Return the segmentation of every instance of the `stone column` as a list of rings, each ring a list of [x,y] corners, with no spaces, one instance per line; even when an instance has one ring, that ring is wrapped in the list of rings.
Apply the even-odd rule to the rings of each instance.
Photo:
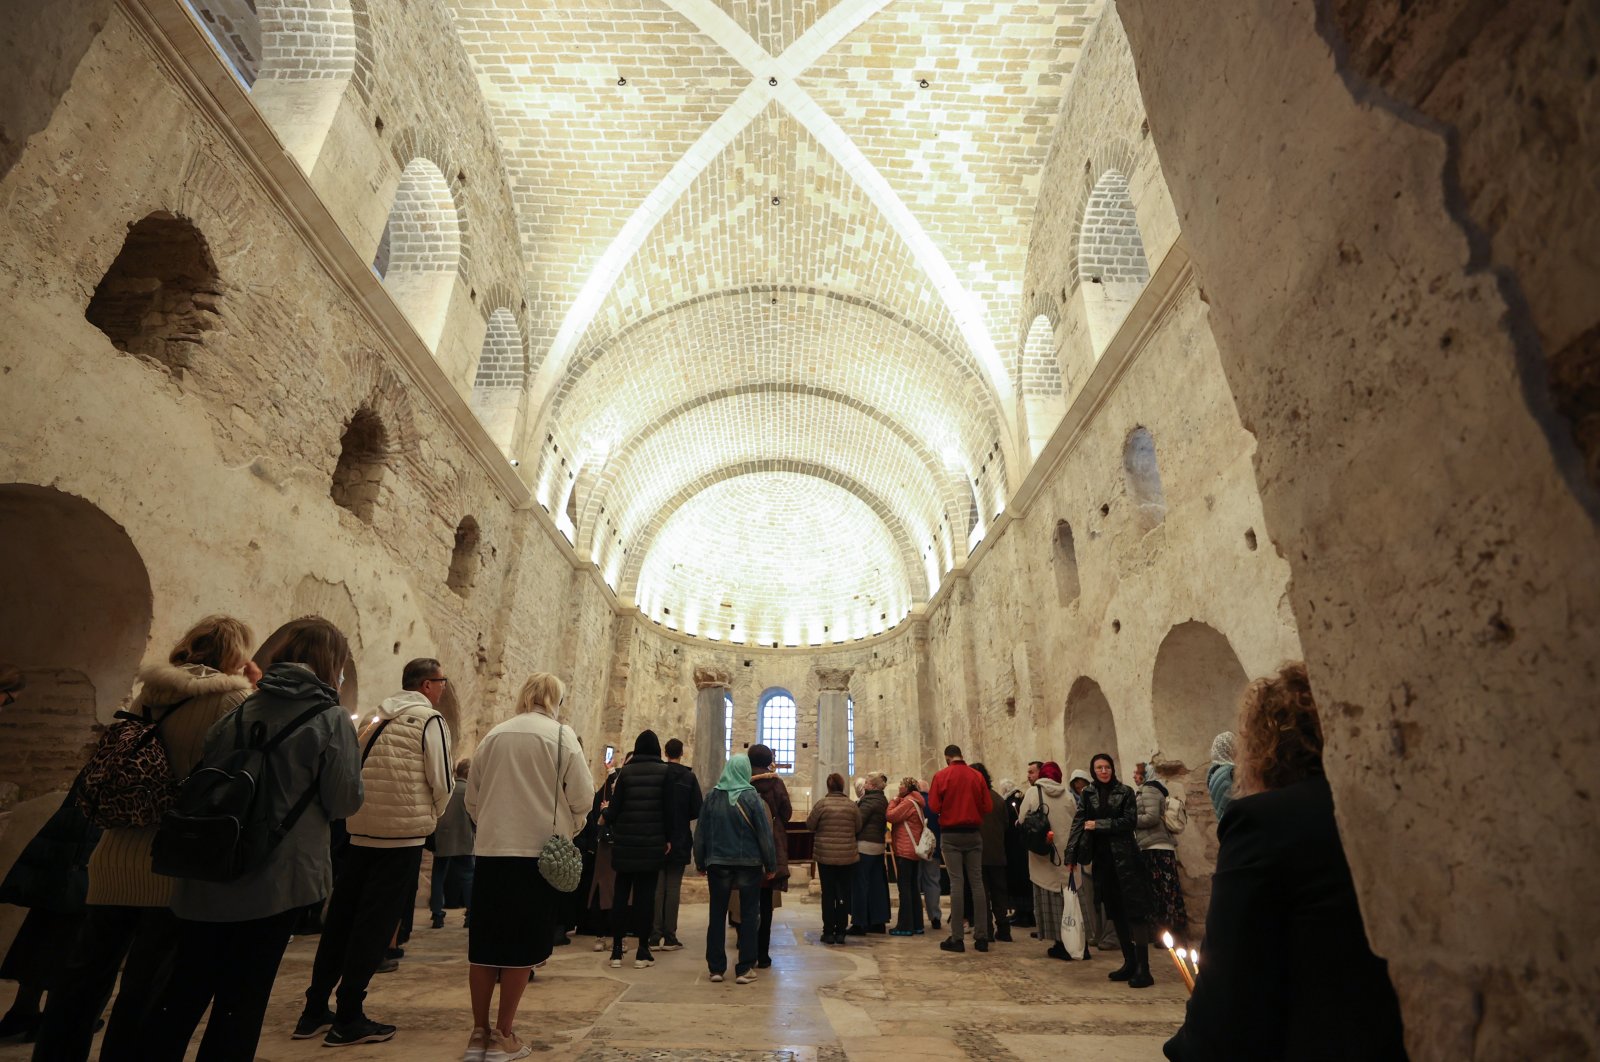
[[[828,774],[836,772],[846,777],[848,793],[849,787],[849,762],[847,702],[853,669],[820,669],[816,672],[819,690],[817,750],[812,799],[813,805],[827,795],[826,781]]]
[[[731,675],[727,670],[718,668],[696,667],[692,676],[697,690],[693,747],[690,751],[690,760],[703,792],[707,792],[716,784],[725,765],[725,695],[731,687]]]

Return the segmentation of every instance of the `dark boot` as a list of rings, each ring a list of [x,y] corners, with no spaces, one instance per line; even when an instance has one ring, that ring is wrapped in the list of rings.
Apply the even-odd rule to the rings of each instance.
[[[1136,989],[1150,987],[1155,983],[1149,966],[1149,948],[1147,944],[1136,945],[1136,953],[1138,961],[1138,968],[1128,982],[1129,986]]]
[[[1121,948],[1124,959],[1123,967],[1108,973],[1108,980],[1117,981],[1129,981],[1138,970],[1138,963],[1137,954],[1132,944],[1123,942]]]

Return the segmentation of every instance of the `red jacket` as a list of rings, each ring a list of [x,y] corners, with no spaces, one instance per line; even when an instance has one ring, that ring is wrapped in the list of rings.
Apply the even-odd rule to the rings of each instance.
[[[956,760],[934,775],[928,794],[928,807],[939,816],[940,829],[959,828],[977,828],[992,806],[990,792],[981,775],[961,760]]]

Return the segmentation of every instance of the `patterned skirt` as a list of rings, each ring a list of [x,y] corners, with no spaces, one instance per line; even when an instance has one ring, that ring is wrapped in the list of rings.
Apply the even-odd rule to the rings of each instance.
[[[1188,918],[1177,867],[1176,852],[1168,850],[1150,849],[1140,853],[1150,881],[1153,904],[1152,923],[1157,929],[1165,929],[1180,937],[1188,928]]]
[[[1037,932],[1041,941],[1061,941],[1061,923],[1064,910],[1064,897],[1062,891],[1042,888],[1036,884],[1032,886]]]

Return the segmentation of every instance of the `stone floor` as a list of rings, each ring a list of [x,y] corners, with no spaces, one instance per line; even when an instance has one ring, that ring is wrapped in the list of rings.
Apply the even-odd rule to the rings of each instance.
[[[844,949],[819,946],[818,907],[804,901],[778,910],[773,939],[774,966],[751,986],[709,983],[702,955],[707,906],[685,905],[679,931],[689,948],[659,957],[655,968],[610,970],[587,937],[558,950],[524,997],[518,1031],[535,1046],[535,1058],[584,1062],[727,1059],[739,1062],[840,1062],[859,1059],[969,1059],[1002,1062],[1048,1057],[1054,1062],[1160,1060],[1160,1044],[1182,1020],[1184,991],[1169,963],[1154,966],[1158,985],[1140,992],[1106,981],[1112,957],[1068,964],[1043,958],[1043,947],[1020,930],[1019,943],[993,945],[989,955],[942,953],[933,934],[919,938],[853,937]],[[377,976],[367,1003],[371,1016],[401,1026],[390,1044],[353,1046],[338,1057],[445,1062],[459,1058],[470,1028],[463,929],[456,911],[444,930],[419,929],[397,973]],[[319,1040],[292,1042],[287,1035],[298,1013],[317,938],[304,938],[290,944],[257,1055],[268,1062],[330,1058]],[[0,1046],[0,1062],[28,1059],[29,1047]],[[8,1007],[13,985],[3,984],[0,999]]]

